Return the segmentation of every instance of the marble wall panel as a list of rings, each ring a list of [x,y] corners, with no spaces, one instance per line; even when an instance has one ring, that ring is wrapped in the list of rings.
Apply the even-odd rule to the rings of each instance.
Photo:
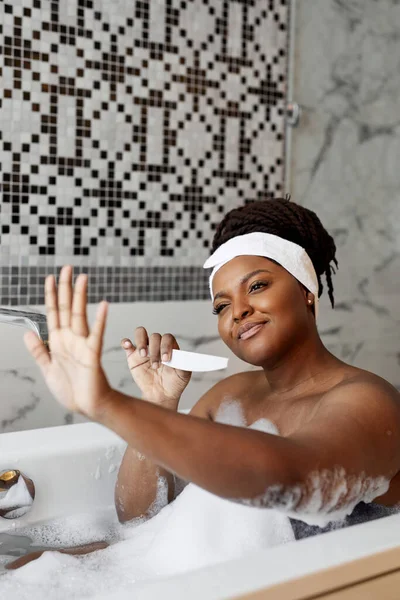
[[[395,0],[323,0],[296,0],[294,4],[293,100],[301,105],[302,113],[299,125],[292,133],[290,180],[287,186],[294,200],[316,211],[327,228],[334,236],[338,247],[339,270],[334,279],[336,307],[333,312],[326,299],[321,303],[320,330],[327,345],[350,362],[375,372],[400,388],[400,170],[397,165],[400,152],[400,113],[398,99],[400,95],[400,4]]]

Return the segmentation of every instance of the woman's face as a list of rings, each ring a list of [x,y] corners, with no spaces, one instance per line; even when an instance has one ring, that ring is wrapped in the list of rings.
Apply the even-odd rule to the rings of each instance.
[[[307,300],[312,297],[296,279],[281,266],[266,258],[255,256],[241,256],[233,259],[218,270],[213,279],[214,310],[217,314],[219,334],[228,347],[241,359],[256,366],[271,366],[309,335],[311,327],[315,327],[315,320]]]

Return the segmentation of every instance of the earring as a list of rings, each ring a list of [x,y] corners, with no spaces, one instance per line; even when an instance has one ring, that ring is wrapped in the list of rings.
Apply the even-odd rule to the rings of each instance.
[[[313,300],[312,299],[308,299],[308,304],[310,304],[310,306],[313,302]]]

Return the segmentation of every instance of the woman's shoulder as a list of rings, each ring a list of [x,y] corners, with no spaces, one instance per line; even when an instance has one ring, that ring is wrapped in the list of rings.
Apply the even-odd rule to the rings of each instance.
[[[334,386],[327,393],[325,398],[330,398],[345,391],[346,393],[350,394],[356,390],[365,392],[366,396],[372,398],[377,394],[381,397],[385,397],[394,403],[400,408],[400,392],[393,385],[383,378],[369,371],[356,367],[350,367],[341,381]]]

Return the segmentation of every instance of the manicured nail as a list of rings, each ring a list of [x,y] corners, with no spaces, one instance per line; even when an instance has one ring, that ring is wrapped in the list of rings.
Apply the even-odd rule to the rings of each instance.
[[[146,349],[142,348],[140,351],[140,355],[141,357],[145,357],[147,356],[147,352]]]
[[[151,366],[152,366],[152,369],[157,370],[159,366],[159,363],[157,362],[153,362]]]
[[[164,353],[162,356],[162,361],[167,362],[168,362],[169,358],[169,357],[168,353]]]

